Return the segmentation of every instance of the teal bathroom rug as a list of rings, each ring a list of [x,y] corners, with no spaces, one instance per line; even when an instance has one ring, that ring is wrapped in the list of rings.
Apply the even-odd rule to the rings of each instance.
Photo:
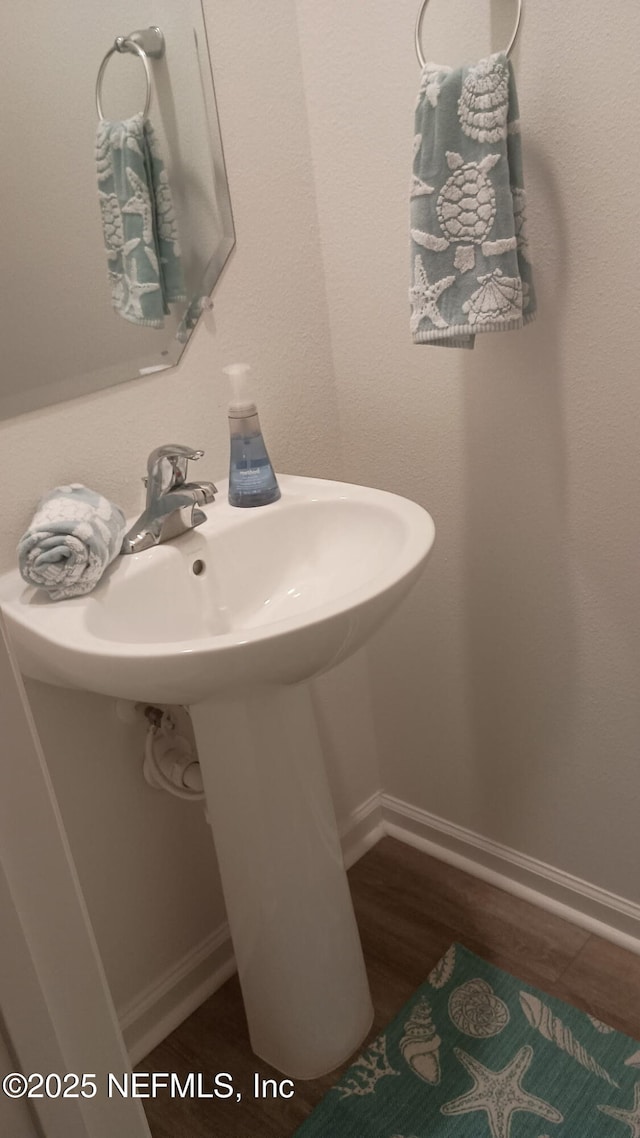
[[[358,1058],[295,1134],[295,1138],[640,1138],[640,1044],[588,1015],[528,985],[454,944],[387,1028]]]

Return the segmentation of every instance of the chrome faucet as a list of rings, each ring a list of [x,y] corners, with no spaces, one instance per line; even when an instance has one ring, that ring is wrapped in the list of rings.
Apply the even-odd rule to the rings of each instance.
[[[207,516],[198,506],[213,502],[217,489],[212,482],[186,482],[188,461],[200,459],[205,452],[176,444],[168,444],[152,450],[147,462],[147,476],[145,480],[147,490],[145,510],[125,536],[121,550],[122,554],[135,553],[167,541],[203,523]]]

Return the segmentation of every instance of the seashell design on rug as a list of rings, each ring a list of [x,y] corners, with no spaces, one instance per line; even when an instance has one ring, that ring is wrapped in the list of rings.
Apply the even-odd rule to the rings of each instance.
[[[572,1032],[556,1014],[535,995],[521,990],[520,999],[522,1009],[530,1025],[536,1029],[540,1034],[574,1059],[583,1067],[615,1087],[619,1086],[608,1073],[586,1050]]]
[[[433,1023],[430,1004],[426,997],[422,996],[414,1008],[404,1027],[404,1034],[399,1044],[402,1055],[415,1074],[430,1085],[436,1085],[440,1082],[441,1072],[439,1054],[441,1042]]]
[[[428,981],[433,988],[439,989],[445,986],[451,977],[454,971],[456,956],[456,947],[453,943],[439,962],[433,968],[428,977]]]
[[[464,1034],[477,1038],[488,1038],[499,1034],[506,1026],[510,1019],[510,1014],[507,1006],[494,992],[490,984],[480,978],[469,981],[454,990],[449,1000],[449,1015],[455,1026]]]

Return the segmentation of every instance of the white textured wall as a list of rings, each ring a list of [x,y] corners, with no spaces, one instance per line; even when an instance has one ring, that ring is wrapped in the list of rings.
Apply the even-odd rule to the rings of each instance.
[[[372,691],[385,788],[396,796],[635,900],[640,900],[638,811],[640,804],[640,607],[638,589],[640,506],[640,275],[636,206],[640,159],[637,144],[640,8],[626,4],[605,12],[599,0],[568,6],[547,0],[526,3],[519,47],[514,56],[521,106],[526,177],[540,311],[537,323],[523,332],[479,338],[474,353],[412,346],[408,330],[407,200],[414,107],[419,75],[412,42],[418,0],[373,0],[364,8],[354,0],[297,0],[347,477],[392,489],[417,500],[433,513],[437,531],[435,550],[419,588],[370,648]],[[463,46],[476,55],[502,47],[515,7],[511,0],[430,4],[423,39],[438,61],[459,62],[464,21],[482,10],[485,28],[473,23]]]
[[[0,423],[0,477],[4,488],[0,568],[13,567],[16,543],[41,493],[60,481],[81,480],[118,501],[128,514],[138,510],[144,498],[141,480],[149,450],[162,442],[177,441],[204,447],[207,454],[193,470],[193,477],[225,477],[228,461],[227,400],[220,367],[240,359],[254,364],[263,427],[276,469],[331,478],[343,476],[322,265],[293,0],[281,0],[266,11],[262,4],[209,0],[206,6],[221,123],[238,238],[236,249],[215,294],[215,309],[195,335],[178,369]],[[208,831],[201,808],[164,797],[141,781],[141,731],[118,723],[110,700],[30,683],[30,696],[116,1003],[126,1005],[222,921],[224,914]],[[358,718],[343,694],[347,683],[363,689],[363,664],[357,660],[317,685],[328,735],[330,771],[337,807],[343,817],[377,786],[370,718]]]

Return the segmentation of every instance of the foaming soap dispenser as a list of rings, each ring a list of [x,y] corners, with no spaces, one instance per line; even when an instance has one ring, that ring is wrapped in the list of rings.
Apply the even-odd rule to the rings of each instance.
[[[251,397],[248,379],[250,368],[247,364],[236,364],[224,367],[224,373],[229,376],[232,388],[232,398],[229,405],[230,459],[228,498],[230,505],[238,507],[253,507],[267,505],[280,499],[280,491],[262,434],[256,404]]]

